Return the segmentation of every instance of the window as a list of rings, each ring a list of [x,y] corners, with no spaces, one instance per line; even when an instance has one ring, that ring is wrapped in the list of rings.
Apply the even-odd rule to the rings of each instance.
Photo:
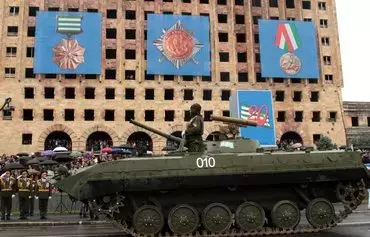
[[[9,57],[16,57],[17,49],[16,47],[6,47],[6,56]]]
[[[313,141],[314,143],[318,142],[321,138],[321,134],[313,134]]]
[[[318,5],[319,10],[326,10],[327,9],[326,6],[326,2],[319,2]]]
[[[175,111],[173,110],[166,110],[165,113],[165,121],[174,121],[175,113]]]
[[[125,121],[135,120],[135,111],[133,110],[125,110]]]
[[[9,9],[9,15],[11,16],[15,16],[19,15],[19,7],[17,6],[10,6]]]
[[[136,11],[134,10],[126,10],[125,18],[131,20],[137,19],[136,18]]]
[[[294,1],[296,0],[286,0],[286,8],[295,8],[295,6]]]
[[[184,110],[184,121],[190,121],[190,110],[186,110],[185,112]]]
[[[266,78],[262,77],[261,73],[256,73],[256,82],[260,82],[261,83],[266,82]]]
[[[134,70],[125,70],[125,80],[135,80],[136,78],[136,71]]]
[[[125,91],[125,99],[128,100],[134,100],[135,98],[135,89],[133,88],[126,88]]]
[[[27,36],[30,37],[35,37],[35,27],[28,27],[27,32]]]
[[[252,6],[255,7],[261,7],[261,0],[252,0]]]
[[[352,127],[358,127],[359,125],[359,121],[358,117],[351,117]]]
[[[84,112],[84,120],[87,121],[94,121],[94,110],[92,109],[85,109]]]
[[[32,121],[33,119],[33,110],[31,109],[23,109],[23,120],[26,121]]]
[[[328,74],[326,75],[325,76],[325,82],[330,84],[333,83],[333,75],[329,74]]]
[[[204,121],[212,121],[211,118],[212,113],[213,115],[213,110],[208,110],[204,111]]]
[[[229,53],[225,52],[219,52],[220,63],[221,62],[229,62]]]
[[[276,91],[275,101],[283,102],[284,101],[285,93],[284,91]]]
[[[29,7],[29,11],[28,15],[32,17],[36,16],[37,11],[39,11],[39,7],[31,6]]]
[[[302,122],[303,120],[303,111],[295,111],[295,122]]]
[[[67,121],[74,121],[75,114],[74,113],[74,109],[65,109],[64,114],[64,120]]]
[[[106,59],[116,59],[116,49],[106,49],[105,52],[106,50],[105,54],[106,52]]]
[[[53,121],[54,119],[53,113],[53,109],[44,109],[43,111],[43,115],[44,121]]]
[[[293,94],[293,101],[296,102],[300,102],[302,98],[302,92],[300,91],[294,91]]]
[[[8,78],[13,78],[15,77],[16,69],[14,68],[5,68],[5,77]]]
[[[280,122],[285,122],[285,111],[278,111],[277,121]]]
[[[16,26],[8,26],[7,31],[7,36],[17,36],[18,32],[18,27]]]
[[[202,81],[204,82],[208,82],[212,81],[212,80],[211,76],[202,76]]]
[[[95,88],[87,87],[85,89],[85,99],[95,99]]]
[[[244,4],[244,0],[235,0],[235,5],[243,6]],[[203,0],[201,0],[201,1],[202,1]],[[207,0],[207,1],[208,1],[209,0]]]
[[[24,90],[24,98],[27,99],[34,99],[34,88],[30,87],[25,87]]]
[[[154,110],[145,110],[145,121],[154,121]]]
[[[174,98],[174,89],[165,89],[164,94],[164,100],[173,100]]]
[[[22,145],[31,145],[32,143],[32,134],[22,134]]]
[[[247,53],[245,52],[238,52],[237,55],[237,59],[239,63],[243,63],[247,62]]]
[[[248,73],[246,72],[238,72],[238,82],[248,82]]]
[[[246,42],[246,34],[244,33],[237,33],[236,36],[237,43],[242,43]]]
[[[116,70],[114,69],[106,69],[105,72],[105,79],[108,80],[115,80],[116,78]]]
[[[219,42],[228,42],[228,33],[223,32],[219,32],[221,33],[218,33]]]
[[[235,20],[236,24],[245,24],[245,16],[243,15],[236,14],[235,16]]]
[[[320,19],[320,27],[323,28],[328,28],[328,20],[326,19]]]
[[[107,9],[107,18],[110,19],[116,19],[117,17],[117,10],[115,9]]]
[[[125,32],[125,39],[136,39],[136,30],[134,29],[126,29]]]
[[[145,89],[145,100],[154,100],[154,89],[150,88],[152,89]]]
[[[306,22],[312,22],[312,19],[310,18],[304,18],[303,20]]]
[[[33,68],[26,68],[25,71],[25,78],[35,78],[35,75],[33,71]],[[46,79],[46,74],[45,77]]]
[[[172,75],[163,75],[163,80],[166,81],[174,81],[174,76]]]
[[[257,24],[256,25],[258,24],[258,20],[261,19],[261,16],[257,15],[258,16],[253,16],[253,24]]]
[[[322,37],[321,40],[322,45],[325,46],[329,46],[330,44],[330,42],[329,37]]]
[[[329,121],[331,122],[335,122],[337,118],[337,112],[330,112],[329,115]]]
[[[44,98],[47,99],[54,99],[54,88],[52,87],[45,87],[44,90]]]
[[[26,52],[26,57],[31,58],[35,57],[34,56],[34,47],[27,47]]]
[[[203,100],[210,101],[212,100],[212,90],[210,89],[204,89],[203,92]]]
[[[225,82],[230,81],[230,73],[228,72],[220,72],[220,81],[221,81]]]
[[[186,75],[182,76],[183,81],[193,81],[194,77],[193,79],[193,76],[184,76]]]
[[[227,23],[227,15],[225,14],[218,14],[218,23]]]
[[[128,49],[126,49],[125,52],[125,59],[133,60],[136,59],[136,50]]]
[[[114,121],[115,117],[114,119],[115,115],[115,111],[113,110],[107,110],[109,109],[105,110],[104,120],[107,121]]]
[[[303,1],[302,4],[302,8],[305,9],[311,9],[311,1]]]
[[[310,100],[312,102],[318,102],[319,100],[319,92],[317,91],[311,91],[311,95]]]
[[[276,8],[278,7],[278,0],[269,0],[269,7]]]
[[[194,99],[193,90],[191,89],[184,89],[184,98],[182,99],[187,100],[192,100]]]
[[[108,100],[114,100],[115,98],[115,88],[106,88],[105,91],[105,99]]]
[[[107,28],[106,31],[106,38],[109,39],[116,39],[117,33],[117,32],[116,28]]]
[[[323,60],[325,65],[331,65],[331,57],[329,56],[323,56]]]
[[[75,88],[71,87],[66,87],[65,90],[65,99],[75,99]]]
[[[320,113],[320,111],[313,111],[312,114],[312,122],[320,122],[321,118]]]
[[[230,117],[230,111],[229,110],[225,110],[223,111],[222,112],[222,116],[226,117]]]
[[[231,95],[231,91],[229,90],[222,90],[221,93],[221,100],[224,101],[229,101]]]

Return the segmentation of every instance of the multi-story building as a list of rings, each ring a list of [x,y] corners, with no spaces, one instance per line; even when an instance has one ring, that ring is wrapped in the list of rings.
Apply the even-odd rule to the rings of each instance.
[[[368,142],[370,137],[370,102],[363,102],[347,101],[343,101],[344,113],[344,119],[345,123],[347,140],[347,144],[359,145],[355,143],[357,143],[364,139],[362,142]],[[365,144],[360,144],[363,145]]]
[[[336,13],[335,0],[109,0],[1,0],[0,5],[0,32],[1,47],[0,66],[2,73],[0,79],[0,95],[4,98],[11,97],[15,109],[10,120],[0,120],[2,135],[0,139],[0,152],[10,153],[40,151],[51,148],[57,144],[65,145],[74,150],[90,150],[95,140],[117,145],[145,139],[154,152],[159,152],[166,144],[166,139],[133,126],[128,121],[132,118],[167,133],[177,134],[185,128],[185,122],[188,118],[190,105],[197,102],[202,105],[202,111],[205,121],[204,139],[216,139],[220,125],[209,120],[211,114],[229,116],[229,95],[238,89],[267,89],[273,92],[276,135],[278,140],[292,139],[310,145],[322,135],[330,136],[336,144],[346,144],[343,117],[341,89],[343,85]],[[34,65],[36,28],[43,26],[36,24],[37,11],[100,12],[102,16],[101,74],[34,74]],[[146,73],[147,13],[209,16],[210,21],[211,76],[150,75]],[[265,78],[261,76],[258,19],[281,19],[314,22],[317,35],[319,79]]]

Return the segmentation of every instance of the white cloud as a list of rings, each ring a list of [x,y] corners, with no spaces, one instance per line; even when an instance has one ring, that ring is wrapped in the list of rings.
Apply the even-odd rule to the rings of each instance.
[[[370,79],[368,71],[370,70],[370,41],[370,33],[368,25],[369,20],[368,20],[370,5],[370,0],[336,0],[337,15],[340,41],[342,64],[344,81],[343,96],[343,101],[370,101]]]

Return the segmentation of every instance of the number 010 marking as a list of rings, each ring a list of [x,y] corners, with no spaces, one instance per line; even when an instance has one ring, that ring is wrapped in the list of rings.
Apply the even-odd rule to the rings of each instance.
[[[211,168],[215,167],[216,163],[214,158],[212,157],[199,157],[198,159],[197,157],[196,163],[198,168]]]

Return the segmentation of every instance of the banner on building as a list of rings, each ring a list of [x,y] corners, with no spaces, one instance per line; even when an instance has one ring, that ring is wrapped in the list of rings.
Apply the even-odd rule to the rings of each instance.
[[[276,138],[274,118],[273,102],[272,97],[272,92],[268,90],[237,90],[230,98],[230,106],[231,116],[242,119],[256,121],[258,125],[255,127],[249,126],[245,127],[241,127],[239,131],[241,137],[253,139],[258,140],[261,146],[276,146]]]
[[[317,40],[315,30],[315,26],[312,22],[296,21],[274,20],[259,20],[260,55],[261,61],[261,67],[262,77],[285,78],[301,78],[318,79],[319,77],[318,59],[317,48]]]
[[[209,33],[209,18],[204,16],[167,15],[159,14],[148,14],[147,39],[147,74],[174,75],[183,75],[206,76],[211,76],[211,71]]]
[[[101,34],[101,21],[102,17],[101,13],[75,12],[60,12],[38,11],[36,18],[35,52],[34,59],[34,74],[101,74],[101,47],[102,43]]]

